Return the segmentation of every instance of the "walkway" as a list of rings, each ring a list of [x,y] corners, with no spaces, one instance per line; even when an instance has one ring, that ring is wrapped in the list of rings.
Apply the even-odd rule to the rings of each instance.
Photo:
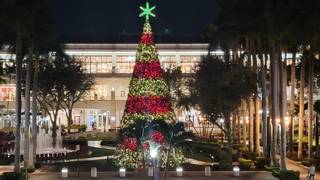
[[[12,172],[14,168],[14,166],[0,166],[0,175],[4,173],[5,172]]]
[[[308,167],[305,166],[301,164],[301,162],[294,161],[287,158],[286,161],[287,169],[290,170],[300,171],[300,180],[305,180],[305,179],[308,174]],[[320,174],[318,171],[315,177],[315,180],[320,180]]]
[[[169,172],[168,180],[195,180],[193,179],[202,180],[216,179],[225,180],[277,180],[276,178],[271,175],[271,173],[267,172],[242,172],[240,173],[240,177],[234,177],[232,172],[220,171],[216,172],[212,172],[212,176],[210,177],[206,177],[204,176],[204,172],[185,172],[183,177],[176,177],[175,172]],[[104,179],[113,180],[143,180],[143,175],[140,173],[134,173],[132,172],[128,173],[128,177],[126,178],[121,178],[118,176],[118,172],[104,172],[102,173],[98,173],[98,178],[94,178],[97,180],[106,180]],[[60,173],[47,173],[43,174],[38,174],[30,175],[30,180],[62,180]],[[69,175],[69,178],[63,180],[71,179],[69,180],[80,180],[91,179],[89,173],[81,173],[78,177],[78,174],[74,173],[73,173]]]

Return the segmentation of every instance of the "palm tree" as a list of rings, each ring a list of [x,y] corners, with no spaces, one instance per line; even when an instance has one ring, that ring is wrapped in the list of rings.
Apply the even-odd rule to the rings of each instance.
[[[163,132],[164,135],[165,133],[166,140],[168,144],[166,155],[166,163],[164,171],[163,180],[165,180],[167,175],[167,173],[169,166],[170,159],[170,155],[172,151],[172,148],[181,146],[181,145],[189,139],[192,139],[193,137],[193,136],[192,132],[188,131],[188,133],[185,129],[184,123],[180,122],[175,123],[166,125],[166,128],[162,128],[165,126],[160,126],[160,128],[159,130]]]
[[[29,166],[29,154],[30,146],[29,148],[30,138],[30,102],[31,76],[31,69],[33,58],[33,48],[31,45],[29,48],[29,56],[27,61],[26,70],[25,90],[25,116],[24,135],[24,167],[26,170]]]
[[[147,180],[146,162],[145,157],[144,145],[146,138],[149,134],[150,128],[149,130],[150,123],[144,120],[137,120],[135,121],[127,127],[123,128],[120,132],[120,138],[121,142],[124,138],[131,137],[133,137],[137,139],[138,151],[139,149],[142,153],[142,161],[144,173],[144,179]]]
[[[280,72],[280,87],[281,85],[280,92],[280,107],[279,105],[280,113],[280,123],[281,127],[280,144],[280,168],[282,171],[286,171],[286,160],[285,162],[286,156],[286,135],[285,122],[287,101],[286,96],[286,64],[281,62],[280,63],[280,68],[279,66]]]
[[[302,159],[303,155],[303,139],[304,117],[304,92],[305,70],[305,66],[306,62],[305,57],[302,57],[301,67],[300,72],[300,76],[299,93],[299,117],[298,140],[298,152],[297,157],[298,159]]]
[[[297,53],[293,52],[293,56],[291,66],[291,79],[290,83],[291,87],[290,94],[290,116],[289,133],[289,151],[291,156],[293,152],[293,145],[294,127],[294,119],[295,113],[294,115],[295,105],[295,93],[294,95],[295,89],[295,84],[296,76],[295,78],[296,68],[296,54]]]
[[[314,71],[313,63],[314,59],[313,54],[311,54],[311,56],[308,62],[308,159],[311,160],[312,156],[313,137],[313,81],[314,75],[313,71]]]

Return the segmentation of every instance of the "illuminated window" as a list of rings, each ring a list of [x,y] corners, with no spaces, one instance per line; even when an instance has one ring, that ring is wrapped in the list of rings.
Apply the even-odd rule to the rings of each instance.
[[[117,63],[116,72],[119,73],[132,73],[134,68],[135,62],[135,56],[117,56],[116,59],[116,65]]]
[[[181,56],[181,69],[183,73],[194,73],[194,69],[196,66],[200,61],[200,56]]]
[[[77,56],[76,59],[81,62],[82,66],[86,71],[88,73],[111,73],[112,71],[112,56]]]
[[[171,69],[176,68],[176,57],[174,56],[160,56],[159,58],[161,65],[163,69]]]
[[[121,91],[121,97],[125,97],[125,91]]]

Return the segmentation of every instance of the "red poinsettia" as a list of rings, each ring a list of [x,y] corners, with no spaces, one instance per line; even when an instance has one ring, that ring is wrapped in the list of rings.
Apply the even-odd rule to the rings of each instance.
[[[153,96],[145,97],[129,96],[127,101],[126,108],[126,112],[131,113],[147,113],[151,114],[164,113],[171,112],[172,110],[171,105],[167,97]]]
[[[154,39],[152,33],[146,33],[142,34],[142,35],[140,39],[140,43],[143,44],[150,45],[154,44]]]
[[[151,137],[154,142],[158,144],[163,144],[165,142],[165,138],[163,134],[161,132],[157,131],[153,131],[151,134]]]
[[[152,61],[148,62],[137,62],[134,68],[134,77],[139,78],[157,78],[162,77],[163,73],[161,66],[159,61]]]
[[[137,139],[135,138],[128,138],[124,139],[124,141],[120,144],[120,148],[123,149],[130,149],[132,151],[136,151],[138,146],[137,143]]]

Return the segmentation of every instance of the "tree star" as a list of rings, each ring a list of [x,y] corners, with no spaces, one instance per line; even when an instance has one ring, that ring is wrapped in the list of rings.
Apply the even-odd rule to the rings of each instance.
[[[146,2],[146,7],[139,6],[141,7],[139,8],[143,11],[142,12],[139,16],[140,17],[146,16],[145,17],[148,22],[150,16],[155,17],[157,16],[151,11],[155,10],[156,6],[154,6],[150,8],[150,6],[148,2]]]

